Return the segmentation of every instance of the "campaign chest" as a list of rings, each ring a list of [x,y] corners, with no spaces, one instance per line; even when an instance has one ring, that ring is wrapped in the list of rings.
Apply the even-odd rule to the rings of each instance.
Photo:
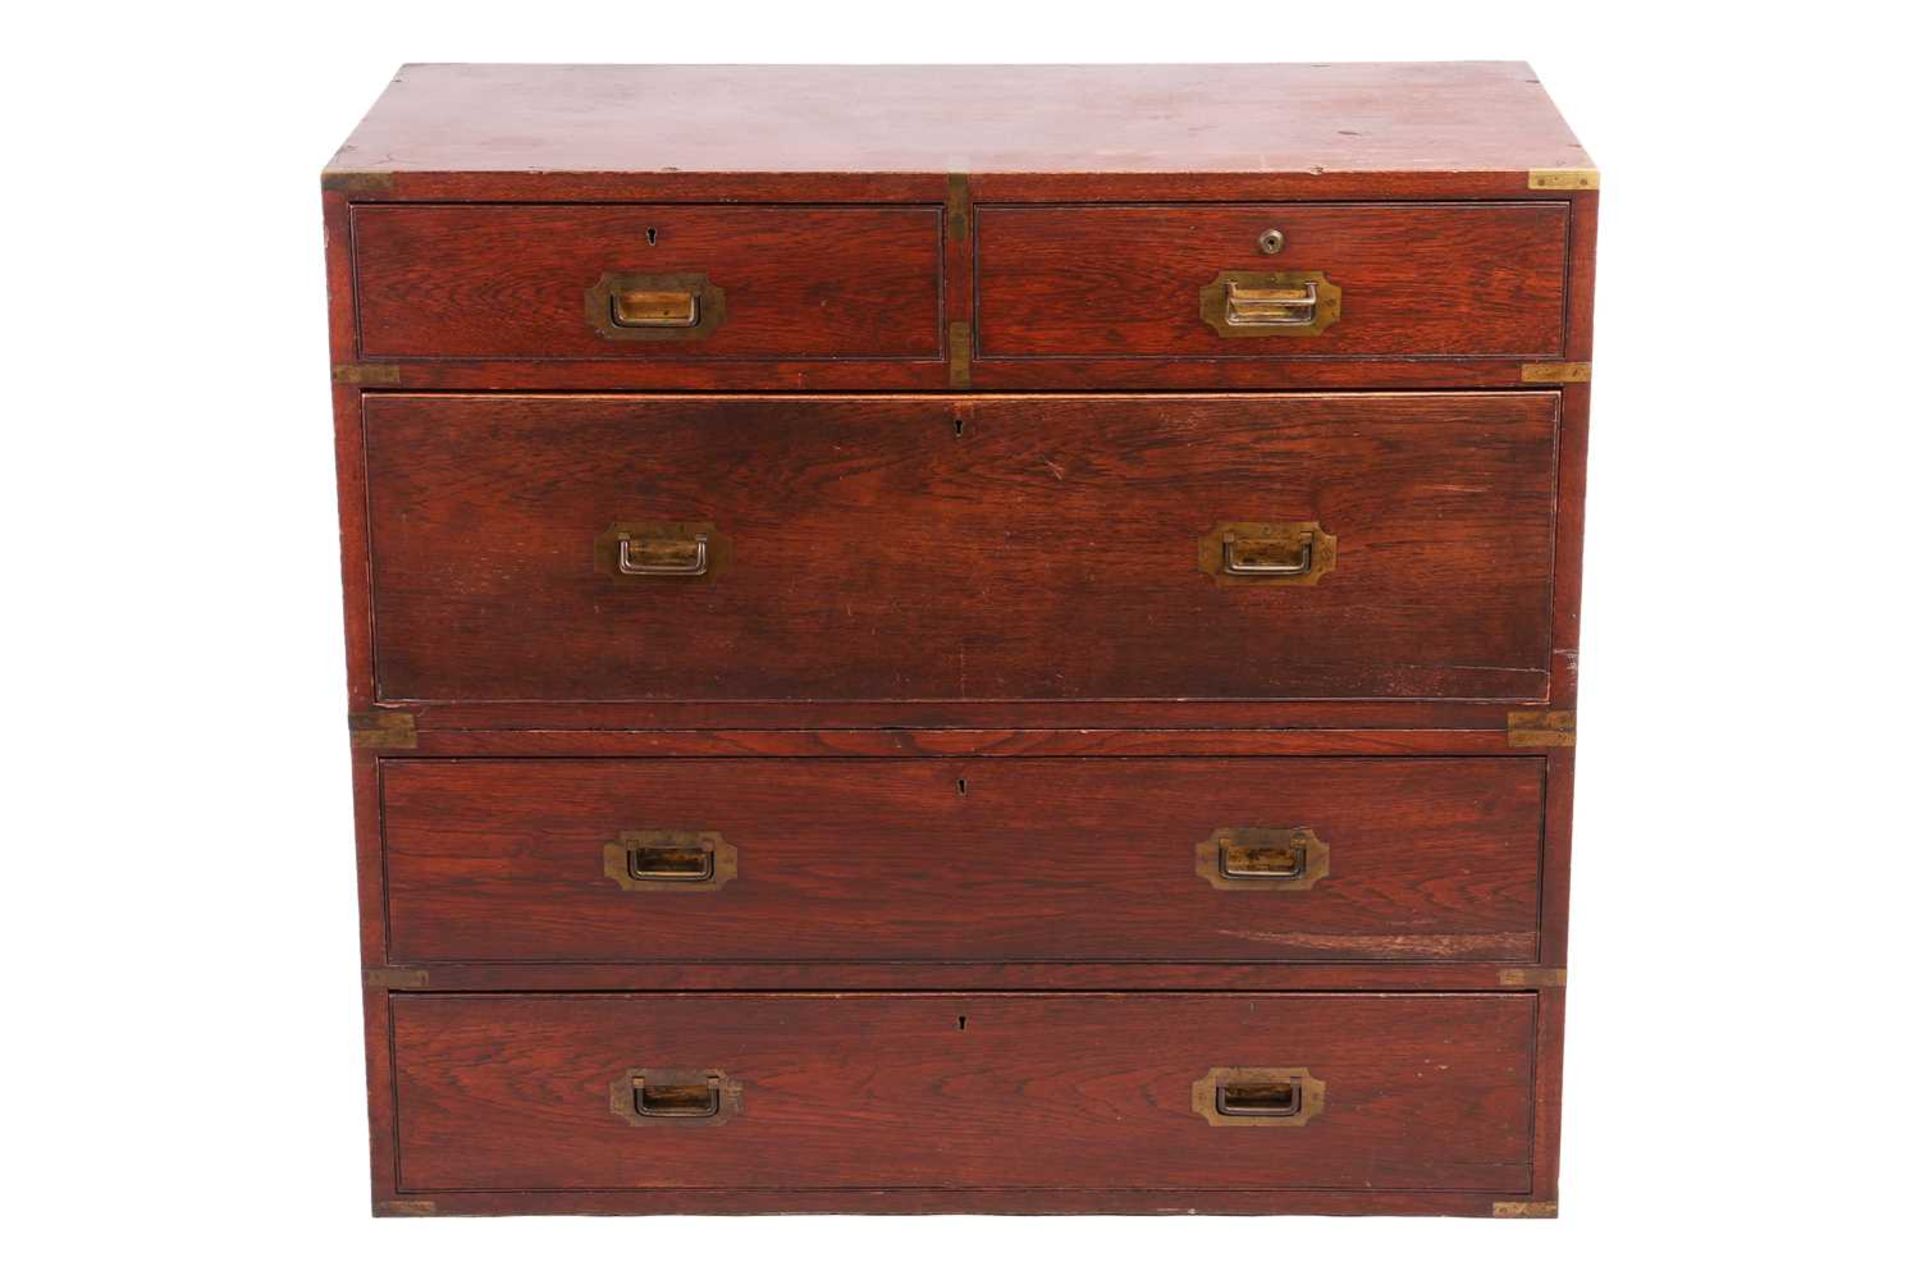
[[[1364,1213],[1545,1217],[1555,1213],[1597,172],[1522,63],[1173,67],[406,67],[323,175],[375,1209],[380,1214],[870,1211]]]

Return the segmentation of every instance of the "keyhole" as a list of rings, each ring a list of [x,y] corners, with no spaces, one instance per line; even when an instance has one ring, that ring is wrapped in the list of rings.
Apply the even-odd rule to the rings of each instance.
[[[957,1029],[964,1032],[967,1028],[968,1019],[967,1015],[959,1015],[957,1019]]]
[[[964,797],[967,793],[968,785],[966,778],[958,778],[956,785],[958,794]]]
[[[957,440],[963,436],[965,428],[964,419],[956,418],[953,423],[954,434]]]
[[[650,226],[646,228],[645,235],[647,242],[650,246],[656,245],[658,236],[657,228]]]

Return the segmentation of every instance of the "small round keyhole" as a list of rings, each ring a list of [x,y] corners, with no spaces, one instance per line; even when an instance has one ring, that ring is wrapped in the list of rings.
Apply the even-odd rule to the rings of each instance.
[[[1284,246],[1285,240],[1283,232],[1276,228],[1263,232],[1258,240],[1259,249],[1264,253],[1270,255],[1279,253]]]
[[[657,245],[658,232],[656,227],[650,226],[646,228],[645,235],[647,243],[651,246]]]

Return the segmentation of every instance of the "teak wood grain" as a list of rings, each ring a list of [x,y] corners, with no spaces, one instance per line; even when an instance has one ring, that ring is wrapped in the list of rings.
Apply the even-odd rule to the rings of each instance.
[[[1430,1190],[1524,1195],[1529,1189],[1534,997],[1527,995],[939,995],[393,996],[400,1193],[473,1190],[938,1187]],[[1299,1127],[1219,1127],[1194,1112],[1192,1086],[1214,1067],[1305,1068],[1325,1084],[1325,1110]],[[635,1067],[722,1072],[740,1087],[738,1112],[723,1123],[633,1125],[611,1111],[609,1089]]]
[[[395,962],[486,961],[1302,960],[1532,960],[1537,951],[1542,766],[1536,758],[1435,760],[629,761],[388,761],[383,770],[388,919]],[[630,893],[602,872],[602,847],[625,830],[716,831],[738,850],[738,878],[703,892]],[[1196,847],[1220,828],[1309,828],[1330,847],[1327,874],[1304,890],[1218,889],[1196,874]]]
[[[1432,698],[1541,698],[1548,685],[1556,394],[1227,397],[741,399],[372,395],[365,402],[377,673],[381,697],[408,700],[808,700]],[[1316,521],[1339,538],[1337,567],[1315,585],[1226,585],[1200,570],[1199,545],[1222,521]],[[616,578],[595,561],[595,538],[620,520],[711,522],[731,543],[732,564],[703,579]]]
[[[1352,1213],[1549,1217],[1556,1213],[1598,174],[1523,63],[1179,67],[405,67],[322,177],[350,713],[355,807],[373,1202],[378,1215],[703,1212]],[[1201,313],[1199,290],[1223,272],[1319,271],[1342,290],[1342,318],[1314,338],[1221,336]],[[1221,522],[1310,521],[1338,536],[1336,569],[1310,587],[1226,587],[1198,571],[1199,538]],[[1218,891],[1195,874],[1195,845],[1219,827],[1298,825],[1329,843],[1329,874],[1307,891]],[[607,275],[705,275],[728,313],[705,337],[638,341],[600,333],[585,292]],[[719,830],[738,854],[736,878],[710,893],[623,892],[604,872],[609,837],[646,830]],[[1299,1128],[1209,1126],[1192,1108],[1192,1084],[1216,1066],[1310,1068],[1327,1086],[1325,1109]],[[596,545],[616,522],[708,521],[726,538],[721,571],[703,582],[615,581]],[[610,1090],[632,1068],[727,1073],[741,1105],[723,1124],[627,1123]],[[1554,711],[1568,728],[1548,743],[1510,735],[1510,717]]]
[[[1032,207],[978,206],[978,349],[982,358],[1159,356],[1239,361],[1369,355],[1551,357],[1562,350],[1568,206],[1543,203],[1317,204]],[[1199,291],[1221,271],[1260,272],[1318,270],[1341,289],[1341,319],[1314,336],[1226,337],[1197,322]],[[1259,239],[1271,229],[1284,237],[1278,253],[1263,252]]]

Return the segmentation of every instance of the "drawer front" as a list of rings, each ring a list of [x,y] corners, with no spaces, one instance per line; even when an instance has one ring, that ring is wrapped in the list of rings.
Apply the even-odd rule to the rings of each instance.
[[[359,338],[363,359],[450,358],[684,360],[940,357],[942,228],[939,208],[678,205],[380,205],[355,207],[352,228]]]
[[[1543,774],[1537,759],[1328,759],[807,761],[389,761],[382,771],[390,954],[402,961],[997,961],[1532,960],[1536,957]]]
[[[403,995],[392,998],[400,1187],[405,1191],[694,1188],[950,1187],[1451,1190],[1523,1193],[1528,1187],[1535,998],[1528,994],[1408,995],[712,995]]]
[[[1569,214],[1564,202],[1471,204],[1326,204],[1056,207],[989,206],[978,209],[978,353],[983,357],[1127,357],[1245,359],[1362,356],[1547,357],[1563,351]]]
[[[382,698],[429,701],[646,701],[1430,698],[1533,700],[1547,694],[1558,396],[1553,392],[1230,396],[777,397],[368,395],[365,399],[376,675]]]

